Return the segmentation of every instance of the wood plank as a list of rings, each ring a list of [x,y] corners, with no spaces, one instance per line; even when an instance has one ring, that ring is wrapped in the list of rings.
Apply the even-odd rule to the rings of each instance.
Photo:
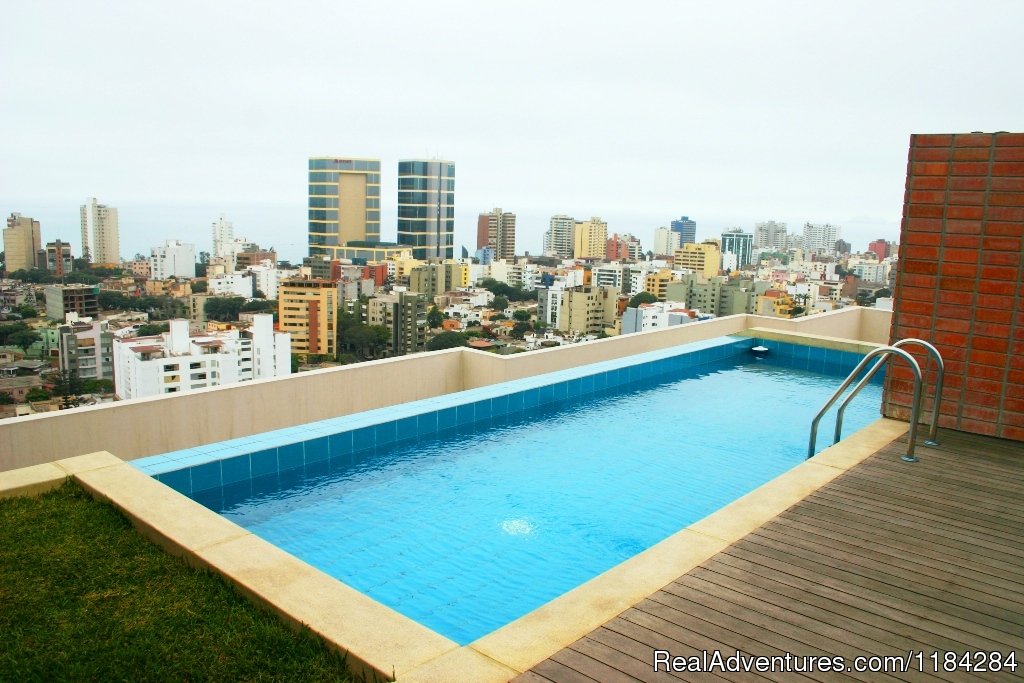
[[[936,541],[941,537],[903,534],[898,537],[879,535],[874,527],[862,524],[854,518],[848,518],[838,522],[827,516],[809,514],[803,505],[788,510],[775,519],[806,527],[843,535],[844,537],[874,543],[885,543],[898,551],[902,548],[907,552],[949,562],[986,576],[997,577],[1006,577],[1007,582],[1016,586],[1024,586],[1024,567],[995,559],[977,560],[977,555],[959,547],[942,545]]]
[[[923,576],[905,577],[891,568],[870,561],[848,552],[827,553],[821,546],[804,540],[786,542],[768,537],[759,530],[746,537],[741,543],[754,543],[781,551],[791,555],[815,561],[826,559],[851,575],[865,580],[886,584],[903,594],[924,596],[936,601],[937,608],[949,611],[953,608],[960,610],[967,619],[973,619],[1024,637],[1024,615],[979,600],[953,584],[941,586]]]
[[[832,525],[821,522],[811,525],[790,517],[785,518],[779,517],[763,526],[766,530],[787,528],[793,533],[823,538],[842,546],[855,548],[857,552],[873,552],[885,557],[898,559],[912,557],[915,564],[932,568],[972,581],[977,584],[979,590],[995,595],[1008,595],[1015,602],[1024,602],[1024,583],[1005,578],[997,572],[986,573],[969,566],[936,557],[937,553],[928,553],[924,547],[912,550],[905,547],[899,548],[892,537],[864,538],[846,530],[838,530]]]
[[[634,683],[635,679],[616,668],[589,656],[578,649],[578,642],[572,646],[563,649],[553,655],[551,659],[593,679],[607,683]]]
[[[820,503],[816,500],[804,499],[797,510],[792,508],[786,513],[802,514],[811,520],[827,520],[831,523],[841,526],[850,526],[892,539],[904,539],[909,549],[921,544],[929,544],[955,558],[972,558],[975,562],[986,564],[999,571],[1005,571],[1009,574],[1018,574],[1023,566],[997,551],[971,543],[965,542],[940,533],[941,529],[905,526],[890,519],[884,520],[860,514],[857,510]]]
[[[603,683],[598,679],[594,679],[580,673],[574,669],[551,658],[549,658],[532,667],[531,671],[554,683]]]
[[[855,557],[860,560],[857,564],[900,575],[914,576],[917,581],[941,590],[947,590],[993,606],[1005,609],[1014,614],[1024,614],[1024,595],[1013,590],[995,590],[990,584],[923,563],[910,553],[903,554],[885,553],[778,523],[769,523],[757,530],[759,535],[814,551],[822,548],[829,549],[823,552],[835,551],[837,557]]]
[[[653,661],[653,651],[657,649],[669,652],[674,656],[692,656],[700,653],[701,649],[711,650],[724,647],[699,634],[678,629],[677,634],[681,633],[693,640],[705,644],[702,648],[678,641],[663,633],[664,629],[657,620],[633,608],[610,622],[592,632],[588,637],[637,659],[641,660],[646,657]],[[713,674],[702,674],[674,672],[671,675],[684,680],[693,680],[705,677],[735,683],[745,683],[755,679],[742,673],[720,672]],[[627,613],[639,615],[639,620],[629,618]],[[763,683],[765,679],[754,677]]]
[[[898,609],[911,610],[915,613],[1006,646],[1016,646],[1020,639],[1019,633],[1008,633],[1006,629],[975,621],[978,615],[973,611],[919,594],[906,592],[885,583],[868,579],[830,565],[796,556],[743,539],[724,551],[728,554],[756,562],[763,562],[767,559],[774,560],[773,564],[790,573],[798,570],[806,580],[823,582],[847,593],[856,594],[866,592],[873,593],[873,599],[883,601]]]
[[[638,608],[627,610],[619,618],[608,624],[608,629],[633,639],[646,639],[648,633],[657,633],[662,637],[689,646],[689,650],[677,648],[680,654],[686,656],[699,655],[703,651],[712,652],[717,651],[728,657],[738,650],[748,654],[783,655],[784,651],[750,639],[715,624],[687,616],[665,605],[645,600]],[[784,683],[793,680],[792,675],[776,672],[753,673],[739,672],[719,672],[718,675],[733,681],[768,680]],[[808,674],[803,680],[826,683],[825,674]]]

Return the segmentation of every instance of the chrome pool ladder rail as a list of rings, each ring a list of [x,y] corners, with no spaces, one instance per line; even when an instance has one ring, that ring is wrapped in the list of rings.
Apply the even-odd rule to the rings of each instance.
[[[880,360],[867,376],[859,382],[847,399],[847,403],[856,395],[875,371],[895,355],[905,359],[914,374],[914,384],[907,453],[900,458],[908,462],[917,462],[915,451],[921,397],[922,375],[919,365],[912,355],[895,345],[876,348],[868,353],[857,365],[842,384],[823,406],[812,421],[808,452],[808,458],[814,457],[818,425],[822,417],[836,402],[873,358],[881,356]]]
[[[936,363],[936,377],[929,432],[924,444],[930,446],[938,446],[937,432],[940,404],[944,383],[944,363],[940,353],[933,345],[923,340],[912,338],[904,338],[892,344],[893,349],[911,345],[918,345],[924,347]],[[849,396],[841,403],[837,413],[833,443],[838,443],[841,439],[843,421],[845,410],[862,387],[867,384],[876,373],[888,361],[889,355],[880,359],[868,372],[855,387]]]

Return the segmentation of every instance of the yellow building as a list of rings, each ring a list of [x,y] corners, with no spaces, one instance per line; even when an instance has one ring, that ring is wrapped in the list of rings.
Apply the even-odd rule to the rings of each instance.
[[[38,253],[42,248],[40,229],[40,222],[13,212],[7,220],[7,226],[3,231],[3,246],[6,256],[6,271],[11,272],[19,270],[28,270],[38,265]]]
[[[678,269],[689,269],[708,278],[718,276],[721,264],[721,252],[718,240],[710,239],[698,244],[688,243],[675,250],[673,260],[673,268]]]
[[[456,262],[445,262],[444,266],[445,270],[445,278],[447,287],[446,291],[467,287],[470,285],[470,268],[468,264]]]
[[[656,296],[659,301],[666,301],[666,293],[668,285],[673,281],[673,275],[671,269],[663,269],[656,272],[649,273],[645,276],[644,283],[644,291],[648,292]]]
[[[787,318],[792,318],[792,309],[796,305],[794,300],[787,292],[775,289],[771,289],[757,296],[754,314],[774,317]]]
[[[617,310],[616,305],[620,289],[612,287],[599,287],[583,286],[565,290],[562,301],[562,309],[559,322],[559,330],[573,334],[598,334],[610,327],[614,327]]]
[[[336,320],[340,297],[337,285],[329,280],[313,279],[289,279],[281,282],[278,288],[279,330],[291,334],[291,352],[307,358],[311,355],[336,355]]]
[[[597,217],[593,217],[588,221],[575,221],[573,258],[604,258],[606,252],[607,234],[607,223]]]

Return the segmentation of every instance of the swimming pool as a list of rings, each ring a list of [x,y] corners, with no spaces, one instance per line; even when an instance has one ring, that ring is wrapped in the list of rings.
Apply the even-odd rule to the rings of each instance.
[[[400,406],[137,461],[135,465],[280,547],[460,644],[471,642],[667,537],[803,461],[810,418],[860,357],[855,354],[764,340],[728,337]],[[850,431],[876,417],[881,387],[874,386],[847,411]],[[759,342],[770,348],[769,359],[757,362],[748,351]]]

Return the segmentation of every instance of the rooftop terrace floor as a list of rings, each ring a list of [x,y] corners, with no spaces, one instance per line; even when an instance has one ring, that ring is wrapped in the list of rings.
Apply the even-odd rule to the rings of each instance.
[[[915,655],[905,673],[809,673],[807,679],[822,681],[1023,680],[1024,669],[1024,447],[1020,443],[941,430],[938,447],[918,446],[919,463],[902,463],[905,435],[700,565],[515,679],[517,683],[689,680],[795,680],[794,673],[670,673],[653,671],[653,650],[667,650],[673,656],[690,657],[717,650],[726,658],[738,650],[747,655],[839,655],[851,666],[858,655]],[[942,671],[945,652],[1000,652],[1004,657],[1015,650],[1016,672],[970,673],[964,670]],[[930,655],[938,651],[940,669],[934,672]],[[922,651],[922,668],[915,656]]]

